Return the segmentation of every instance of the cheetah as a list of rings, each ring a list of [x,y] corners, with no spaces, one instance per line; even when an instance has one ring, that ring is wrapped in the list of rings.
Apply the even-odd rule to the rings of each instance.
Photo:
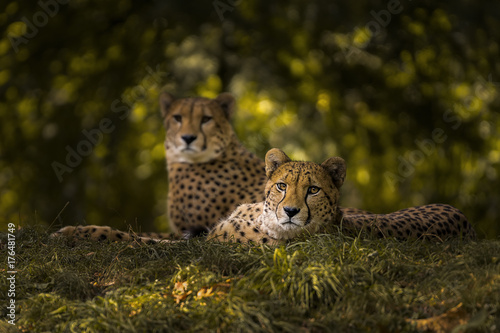
[[[166,131],[165,142],[166,164],[168,175],[167,214],[171,233],[136,233],[126,237],[122,232],[108,227],[93,226],[69,226],[60,230],[55,234],[72,235],[93,231],[87,237],[94,240],[127,240],[131,237],[161,238],[178,238],[186,234],[193,237],[202,232],[206,232],[222,218],[226,216],[240,204],[263,201],[263,189],[266,180],[264,162],[241,144],[234,131],[231,122],[236,103],[234,97],[228,93],[222,93],[214,99],[199,97],[177,99],[167,92],[162,92],[159,99],[160,109]],[[121,235],[118,239],[115,234]],[[108,233],[111,229],[115,232]]]
[[[197,97],[193,98],[176,99],[168,93],[163,93],[160,97],[160,106],[166,131],[165,145],[169,187],[168,191],[167,208],[170,226],[170,230],[177,234],[209,229],[222,218],[226,216],[240,204],[263,201],[262,190],[266,180],[264,162],[246,149],[239,141],[230,122],[236,105],[234,97],[228,93],[222,93],[214,99]]]
[[[331,157],[320,165],[312,162],[294,162],[280,149],[271,149],[266,155],[266,173],[268,180],[265,186],[265,201],[258,203],[240,205],[227,219],[223,220],[210,231],[207,239],[233,242],[278,245],[294,239],[303,234],[328,233],[340,230],[350,233],[358,233],[363,230],[379,237],[394,237],[400,239],[421,238],[441,240],[455,236],[471,239],[476,237],[475,232],[462,212],[453,206],[442,204],[435,204],[405,209],[388,214],[363,214],[345,215],[339,208],[340,190],[346,175],[346,163],[341,157]]]
[[[177,99],[167,92],[163,92],[158,98],[166,132],[165,141],[166,162],[168,174],[167,212],[171,233],[137,233],[132,236],[161,239],[166,238],[177,238],[181,236],[193,237],[208,231],[220,220],[228,215],[241,203],[254,203],[264,200],[263,190],[266,182],[265,163],[259,158],[244,147],[238,139],[231,124],[236,102],[230,93],[222,93],[214,99],[200,97]],[[112,240],[122,240],[128,237],[116,238],[109,232],[110,228],[97,226],[78,227],[68,226],[56,234],[73,234],[79,230],[93,230],[91,239],[103,240],[110,236]],[[354,208],[343,208],[345,214],[358,214],[367,212]]]

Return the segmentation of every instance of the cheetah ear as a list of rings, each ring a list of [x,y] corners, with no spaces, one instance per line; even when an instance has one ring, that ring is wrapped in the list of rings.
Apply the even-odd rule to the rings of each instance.
[[[277,168],[283,164],[291,161],[291,160],[282,150],[275,148],[273,148],[267,152],[265,159],[266,170],[266,174],[267,178],[270,178],[273,173]]]
[[[331,177],[335,186],[339,189],[343,185],[346,174],[346,164],[344,160],[340,157],[331,157],[322,163],[321,165],[328,173]]]
[[[164,118],[166,117],[170,109],[170,107],[175,100],[175,97],[172,95],[166,92],[163,92],[160,94],[159,101],[161,113]]]
[[[227,118],[229,119],[231,118],[234,111],[235,105],[235,99],[232,95],[232,94],[225,92],[226,93],[222,93],[215,98],[216,103],[217,102],[224,112]]]

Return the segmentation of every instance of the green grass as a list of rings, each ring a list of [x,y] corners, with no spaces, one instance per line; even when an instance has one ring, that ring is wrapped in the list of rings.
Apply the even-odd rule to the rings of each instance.
[[[489,332],[500,329],[500,240],[484,240],[473,242],[450,241],[440,244],[424,241],[401,242],[390,239],[374,239],[352,238],[340,235],[316,235],[279,248],[251,247],[194,240],[170,244],[154,244],[135,248],[125,243],[101,243],[83,242],[76,246],[64,239],[50,239],[46,233],[33,227],[18,232],[16,242],[16,301],[19,306],[15,328],[6,322],[6,300],[0,306],[1,318],[0,331],[61,332],[172,332],[187,331],[256,332],[261,331],[312,332],[417,331],[422,328],[437,332],[441,326],[448,330],[458,326],[469,331]],[[7,279],[1,278],[2,291],[7,290]],[[6,238],[4,234],[0,236],[4,245]]]

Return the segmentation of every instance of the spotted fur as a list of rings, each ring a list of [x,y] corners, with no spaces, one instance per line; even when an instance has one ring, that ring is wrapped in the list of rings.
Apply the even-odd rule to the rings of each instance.
[[[419,238],[429,238],[441,240],[456,236],[469,239],[476,238],[475,232],[462,212],[450,205],[436,204],[410,208],[387,214],[362,214],[346,215],[338,208],[339,192],[344,180],[346,172],[345,162],[339,157],[330,158],[321,165],[310,162],[293,162],[280,149],[271,149],[266,156],[266,170],[268,178],[265,189],[265,201],[258,203],[241,205],[226,219],[221,221],[209,234],[209,239],[245,243],[249,242],[276,245],[295,238],[301,234],[311,234],[319,232],[335,232],[339,229],[347,233],[355,234],[365,231],[380,237],[395,237],[400,239]]]
[[[351,215],[345,215],[342,222],[344,230],[352,232],[365,231],[379,237],[394,237],[400,239],[414,238],[443,240],[452,237],[460,237],[468,239],[475,239],[476,235],[475,231],[465,216],[459,209],[447,204],[431,204],[427,205],[407,208],[388,214],[377,214],[367,215],[363,214]]]

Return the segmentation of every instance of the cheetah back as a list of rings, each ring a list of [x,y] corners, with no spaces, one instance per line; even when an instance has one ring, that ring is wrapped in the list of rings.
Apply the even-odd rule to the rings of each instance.
[[[344,215],[342,223],[343,229],[347,232],[358,232],[364,230],[378,237],[394,237],[400,239],[407,239],[411,238],[426,239],[443,240],[454,237],[461,237],[465,239],[476,239],[476,233],[464,214],[458,209],[450,205],[444,204],[430,204],[422,206],[413,207],[386,214],[378,214],[368,215],[364,214],[352,215]]]

